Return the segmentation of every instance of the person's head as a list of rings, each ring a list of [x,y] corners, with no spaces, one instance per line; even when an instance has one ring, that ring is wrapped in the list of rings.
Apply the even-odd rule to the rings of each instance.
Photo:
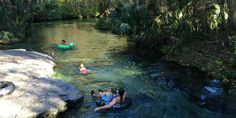
[[[109,91],[110,92],[113,94],[116,94],[116,92],[114,88],[110,88]]]
[[[80,65],[81,68],[84,68],[84,64],[82,62]]]
[[[119,96],[123,96],[125,92],[126,91],[122,88],[119,88],[117,92],[118,92]]]
[[[65,41],[63,38],[62,43],[66,43],[66,39]]]
[[[98,93],[102,93],[103,92],[100,88],[98,91]]]

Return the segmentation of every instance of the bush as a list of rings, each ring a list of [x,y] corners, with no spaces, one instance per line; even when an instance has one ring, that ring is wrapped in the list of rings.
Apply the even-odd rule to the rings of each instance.
[[[109,19],[107,18],[105,19],[101,19],[97,22],[95,27],[100,30],[111,30],[111,24]]]
[[[3,44],[16,43],[14,42],[20,41],[16,38],[15,38],[13,34],[9,32],[5,31],[1,31],[0,34],[0,43]]]

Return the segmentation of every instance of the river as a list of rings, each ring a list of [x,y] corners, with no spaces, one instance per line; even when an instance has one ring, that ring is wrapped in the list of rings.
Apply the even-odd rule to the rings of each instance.
[[[168,84],[161,84],[161,82],[154,79],[150,75],[150,71],[155,71],[156,77],[164,74],[166,78],[176,78],[178,77],[189,78],[193,77],[180,70],[183,67],[177,68],[172,68],[168,62],[155,58],[142,56],[135,54],[132,47],[132,43],[128,42],[126,37],[122,37],[108,32],[104,32],[94,29],[95,20],[87,20],[85,21],[63,21],[39,23],[34,24],[32,35],[26,42],[6,47],[5,49],[14,48],[25,48],[28,50],[34,50],[49,54],[54,58],[57,65],[55,68],[55,78],[63,80],[74,85],[85,94],[83,102],[79,108],[68,111],[60,117],[85,118],[104,118],[108,117],[113,118],[163,118],[208,118],[229,117],[236,116],[231,114],[225,114],[217,111],[211,110],[201,107],[191,100],[188,94],[177,87],[173,87],[168,81]],[[132,98],[132,105],[126,109],[109,112],[94,112],[95,105],[94,100],[90,95],[90,90],[106,89],[110,87],[124,87],[129,97]],[[61,42],[62,39],[75,43],[76,49],[63,51],[55,48],[57,44]],[[79,74],[78,69],[80,63],[84,63],[86,67],[93,71],[94,73],[86,75]]]

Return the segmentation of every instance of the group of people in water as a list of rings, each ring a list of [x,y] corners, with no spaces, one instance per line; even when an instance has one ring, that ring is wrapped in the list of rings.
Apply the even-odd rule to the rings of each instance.
[[[94,112],[95,111],[103,110],[107,109],[117,107],[126,100],[126,93],[124,89],[122,88],[117,89],[111,88],[110,89],[106,91],[98,90],[98,94],[97,92],[96,94],[94,90],[91,91],[91,96],[95,97],[96,99],[97,97],[97,103],[99,107],[95,108]],[[82,74],[86,74],[91,71],[89,70],[86,68],[85,68],[83,63],[81,63],[80,66],[80,73]]]
[[[117,107],[126,100],[126,93],[124,89],[122,88],[116,89],[110,88],[110,89],[106,91],[98,90],[98,94],[97,92],[96,94],[94,90],[91,91],[91,95],[94,97],[95,97],[101,102],[97,103],[99,102],[96,103],[100,106],[96,108],[95,107],[94,111],[104,110],[107,109]]]
[[[106,91],[98,90],[98,94],[97,92],[96,94],[94,90],[91,91],[91,96],[95,97],[100,102],[97,102],[99,106],[100,107],[95,108],[94,111],[104,110],[107,109],[117,107],[126,100],[126,93],[124,89],[122,88],[117,89],[111,88],[110,89]],[[83,63],[81,63],[79,69],[81,74],[85,75],[91,72],[90,70],[85,67]],[[66,42],[66,40],[62,40],[61,44],[66,45],[70,44]]]
[[[122,88],[120,88],[116,90],[114,88],[110,88],[110,89],[106,91],[98,90],[98,94],[97,92],[96,94],[94,90],[91,91],[91,95],[96,98],[100,101],[98,105],[101,107],[97,107],[94,111],[100,111],[98,110],[108,109],[114,107],[119,107],[120,103],[124,102],[126,99],[126,93],[124,89]],[[86,68],[85,68],[83,63],[81,63],[80,66],[80,73],[82,74],[86,74],[90,71]]]
[[[120,103],[124,102],[126,99],[126,93],[124,89],[122,88],[117,89],[111,88],[110,89],[106,91],[98,90],[98,94],[97,92],[96,94],[94,90],[91,91],[91,96],[92,96],[96,98],[97,98],[99,107],[95,108],[94,112],[95,111],[103,110],[115,107],[119,107]],[[89,69],[85,68],[84,64],[82,62],[80,65],[80,73],[83,74],[87,74],[91,71]]]

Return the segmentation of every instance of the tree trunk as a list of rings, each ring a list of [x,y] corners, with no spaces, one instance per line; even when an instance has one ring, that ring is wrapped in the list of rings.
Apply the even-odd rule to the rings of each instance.
[[[99,10],[100,14],[96,17],[99,18],[104,15],[107,13],[105,13],[108,8],[109,8],[110,4],[110,0],[106,0],[102,2],[101,1],[99,5],[100,9],[100,12]]]

